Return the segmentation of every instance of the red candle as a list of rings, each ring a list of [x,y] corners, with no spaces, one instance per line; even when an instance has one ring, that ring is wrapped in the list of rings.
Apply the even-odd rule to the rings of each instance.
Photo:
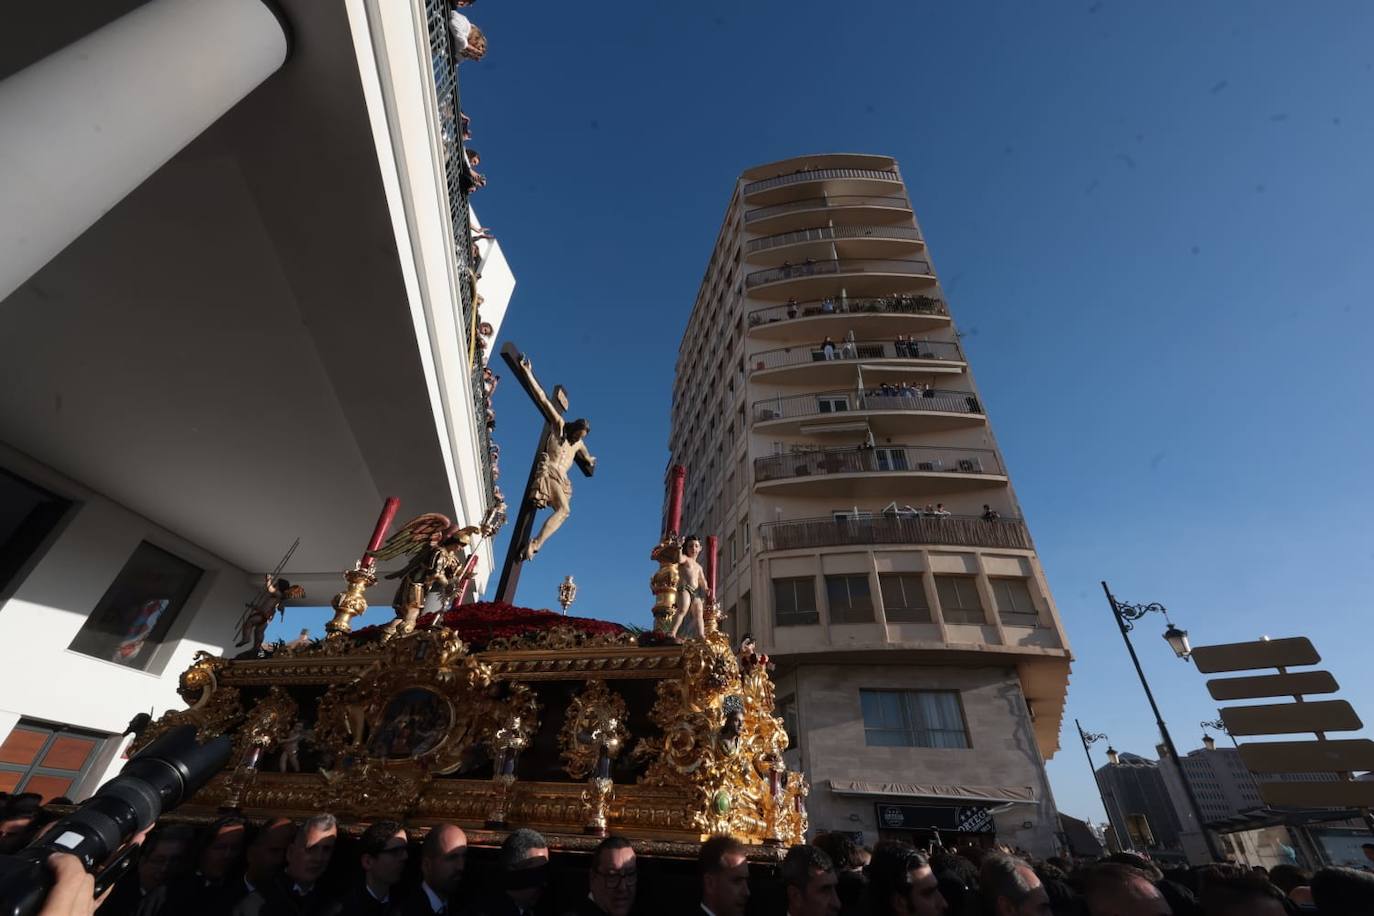
[[[714,535],[707,535],[706,540],[706,558],[704,569],[708,591],[713,599],[716,595],[717,574],[718,562],[718,537]]]
[[[669,500],[667,519],[666,536],[676,536],[681,534],[682,498],[685,484],[686,468],[681,465],[675,465],[670,469]]]
[[[399,508],[399,499],[395,497],[387,497],[366,550],[360,561],[360,565],[367,568],[375,566],[375,558],[370,554],[379,548],[386,536],[387,531]]]

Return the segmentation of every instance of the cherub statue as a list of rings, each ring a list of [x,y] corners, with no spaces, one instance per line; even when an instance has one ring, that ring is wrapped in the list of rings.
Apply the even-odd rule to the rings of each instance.
[[[255,600],[247,604],[245,613],[240,621],[239,639],[235,646],[241,647],[251,642],[253,652],[261,658],[264,654],[263,645],[266,628],[275,614],[280,613],[284,618],[285,602],[289,599],[300,599],[305,597],[305,591],[301,586],[293,585],[286,579],[268,574],[264,579],[264,587]]]
[[[307,736],[307,730],[303,723],[297,721],[292,727],[286,738],[282,742],[280,747],[279,768],[280,772],[300,772],[299,752],[300,746]]]
[[[405,555],[410,558],[406,566],[384,578],[400,580],[392,605],[397,617],[386,627],[387,637],[413,632],[428,595],[435,592],[441,596],[441,609],[446,607],[458,594],[468,557],[467,547],[473,536],[482,531],[480,526],[459,527],[443,514],[427,513],[410,520],[371,555],[382,561]]]
[[[677,638],[679,630],[689,613],[696,628],[696,635],[701,636],[705,634],[703,616],[705,602],[712,599],[705,580],[705,573],[697,558],[702,550],[702,543],[696,535],[689,535],[683,542],[678,566],[679,576],[679,595],[678,606],[669,635]]]

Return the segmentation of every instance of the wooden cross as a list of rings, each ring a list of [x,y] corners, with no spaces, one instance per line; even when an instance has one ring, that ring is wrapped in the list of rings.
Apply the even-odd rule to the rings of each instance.
[[[561,384],[555,386],[551,397],[546,394],[534,376],[529,360],[513,343],[508,342],[501,348],[501,355],[535,405],[546,418],[535,452],[525,490],[522,497],[512,537],[507,550],[497,590],[497,600],[513,605],[521,571],[532,537],[536,515],[539,509],[534,500],[540,481],[540,465],[546,444],[552,436],[562,436],[564,426],[563,416],[568,408],[567,392]],[[596,459],[581,445],[572,458],[584,476],[592,477]]]

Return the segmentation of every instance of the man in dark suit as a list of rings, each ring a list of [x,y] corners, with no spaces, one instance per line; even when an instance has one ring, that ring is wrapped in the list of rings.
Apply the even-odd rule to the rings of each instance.
[[[637,887],[637,857],[630,841],[621,836],[610,836],[601,842],[594,851],[588,880],[589,894],[567,916],[628,916],[635,903]]]
[[[273,880],[259,887],[236,905],[232,916],[324,916],[335,912],[336,906],[325,898],[318,883],[328,868],[337,840],[338,829],[336,819],[330,814],[320,814],[308,819],[299,826],[286,852],[285,870]]]
[[[546,840],[536,831],[526,828],[514,830],[503,842],[498,857],[502,890],[484,899],[468,912],[468,916],[531,916],[548,882],[549,854]]]
[[[199,916],[228,916],[235,904],[249,892],[239,875],[247,834],[246,822],[240,817],[225,817],[210,825],[203,834],[194,872],[168,883],[145,896],[137,910],[137,916],[173,916],[184,913]]]
[[[397,906],[391,899],[392,888],[402,879],[408,855],[408,837],[400,823],[392,819],[374,822],[363,834],[359,843],[359,857],[362,879],[341,901],[339,916],[385,916],[394,912]]]
[[[456,892],[464,874],[467,848],[467,837],[462,829],[452,824],[442,824],[431,829],[422,845],[420,865],[422,884],[403,901],[400,910],[401,916],[448,916],[457,912]]]
[[[744,916],[750,896],[747,850],[741,842],[727,835],[715,835],[704,842],[700,849],[698,863],[702,886],[702,899],[700,908],[704,916]]]
[[[156,828],[143,845],[136,866],[128,871],[115,885],[114,889],[101,907],[102,916],[132,916],[146,899],[165,885],[181,877],[189,860],[194,838],[194,832],[183,824]]]

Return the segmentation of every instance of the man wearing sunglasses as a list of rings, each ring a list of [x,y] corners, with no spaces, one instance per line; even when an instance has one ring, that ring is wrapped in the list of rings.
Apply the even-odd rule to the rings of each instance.
[[[636,854],[629,840],[619,836],[610,836],[601,842],[593,852],[589,882],[589,893],[568,916],[628,916],[635,902],[638,879]]]

